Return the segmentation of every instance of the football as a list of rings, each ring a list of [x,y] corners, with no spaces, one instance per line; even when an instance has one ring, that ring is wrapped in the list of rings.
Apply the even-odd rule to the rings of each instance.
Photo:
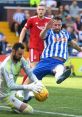
[[[43,85],[42,91],[39,93],[34,93],[35,99],[41,102],[46,100],[48,98],[49,94],[47,88],[44,86]]]

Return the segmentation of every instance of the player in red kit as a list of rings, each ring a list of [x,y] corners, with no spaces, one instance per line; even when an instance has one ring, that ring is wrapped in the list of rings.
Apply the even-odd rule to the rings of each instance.
[[[44,48],[44,43],[42,39],[40,37],[40,33],[45,26],[47,22],[48,23],[51,19],[49,18],[44,16],[46,12],[46,6],[44,5],[38,5],[37,8],[37,15],[29,18],[27,21],[20,34],[19,42],[21,42],[22,44],[25,35],[28,30],[30,31],[29,47],[29,54],[30,64],[32,68],[39,62],[41,54]],[[23,84],[26,79],[27,77],[26,75],[23,79],[23,83],[22,81]],[[29,83],[29,79],[27,79],[28,81]],[[19,94],[17,95],[20,95],[20,91]],[[29,101],[29,98],[28,99]]]
[[[47,22],[48,23],[50,20],[50,18],[44,16],[46,12],[46,6],[42,5],[38,5],[40,6],[37,6],[37,15],[29,18],[27,21],[27,22],[21,32],[20,36],[20,40],[18,41],[22,42],[24,37],[27,30],[28,28],[30,30],[30,34],[29,45],[29,52],[31,65],[33,68],[40,59],[40,57],[44,47],[44,43],[42,39],[41,39],[39,35],[40,35],[40,33],[45,26]]]
[[[40,33],[45,26],[47,22],[48,23],[51,19],[48,17],[46,17],[44,16],[46,12],[46,6],[44,5],[38,5],[37,8],[37,15],[29,18],[27,21],[27,22],[23,28],[21,32],[19,42],[22,42],[26,32],[27,30],[28,32],[28,28],[30,32],[29,47],[29,54],[30,64],[32,68],[39,62],[40,58],[42,52],[44,47],[44,43],[42,39],[40,37]],[[25,81],[27,76],[25,76],[23,80],[23,83]]]

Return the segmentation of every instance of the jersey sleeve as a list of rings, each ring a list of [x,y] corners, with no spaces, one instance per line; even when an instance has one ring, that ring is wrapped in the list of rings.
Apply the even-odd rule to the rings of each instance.
[[[24,27],[28,29],[31,27],[32,27],[32,20],[33,19],[29,18],[26,23]]]
[[[72,41],[73,39],[71,35],[69,35],[68,42]]]
[[[33,82],[39,80],[37,78],[32,71],[32,69],[31,69],[29,64],[24,58],[20,59],[22,60],[22,66],[25,72],[28,76],[31,81]]]
[[[50,30],[49,29],[46,33],[45,38],[46,40],[50,34]]]
[[[8,89],[13,90],[24,90],[24,86],[23,85],[19,85],[15,83],[15,79],[13,74],[11,70],[9,70],[9,67],[8,69],[7,65],[1,69],[2,71],[3,78],[5,79]]]
[[[69,42],[73,39],[72,38],[70,34],[67,30],[64,30],[64,32],[68,39],[68,43]]]

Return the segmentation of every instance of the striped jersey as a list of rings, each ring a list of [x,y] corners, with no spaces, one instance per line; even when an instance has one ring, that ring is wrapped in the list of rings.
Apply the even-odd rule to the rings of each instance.
[[[66,60],[68,57],[68,42],[72,40],[69,34],[66,30],[62,30],[58,33],[56,33],[51,29],[47,31],[45,40],[44,41],[44,50],[43,50],[41,58],[56,57],[60,57]]]
[[[13,16],[13,20],[17,21],[18,23],[22,23],[22,22],[25,18],[25,17],[24,13],[15,13]]]

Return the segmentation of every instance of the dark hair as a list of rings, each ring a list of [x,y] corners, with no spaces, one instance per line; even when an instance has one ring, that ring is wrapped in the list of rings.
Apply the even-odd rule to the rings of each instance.
[[[53,16],[53,19],[57,20],[61,20],[62,22],[62,18],[61,17],[57,15],[58,16],[54,15],[56,16]]]
[[[17,51],[19,48],[24,49],[24,45],[21,43],[15,43],[12,48],[13,49]]]

